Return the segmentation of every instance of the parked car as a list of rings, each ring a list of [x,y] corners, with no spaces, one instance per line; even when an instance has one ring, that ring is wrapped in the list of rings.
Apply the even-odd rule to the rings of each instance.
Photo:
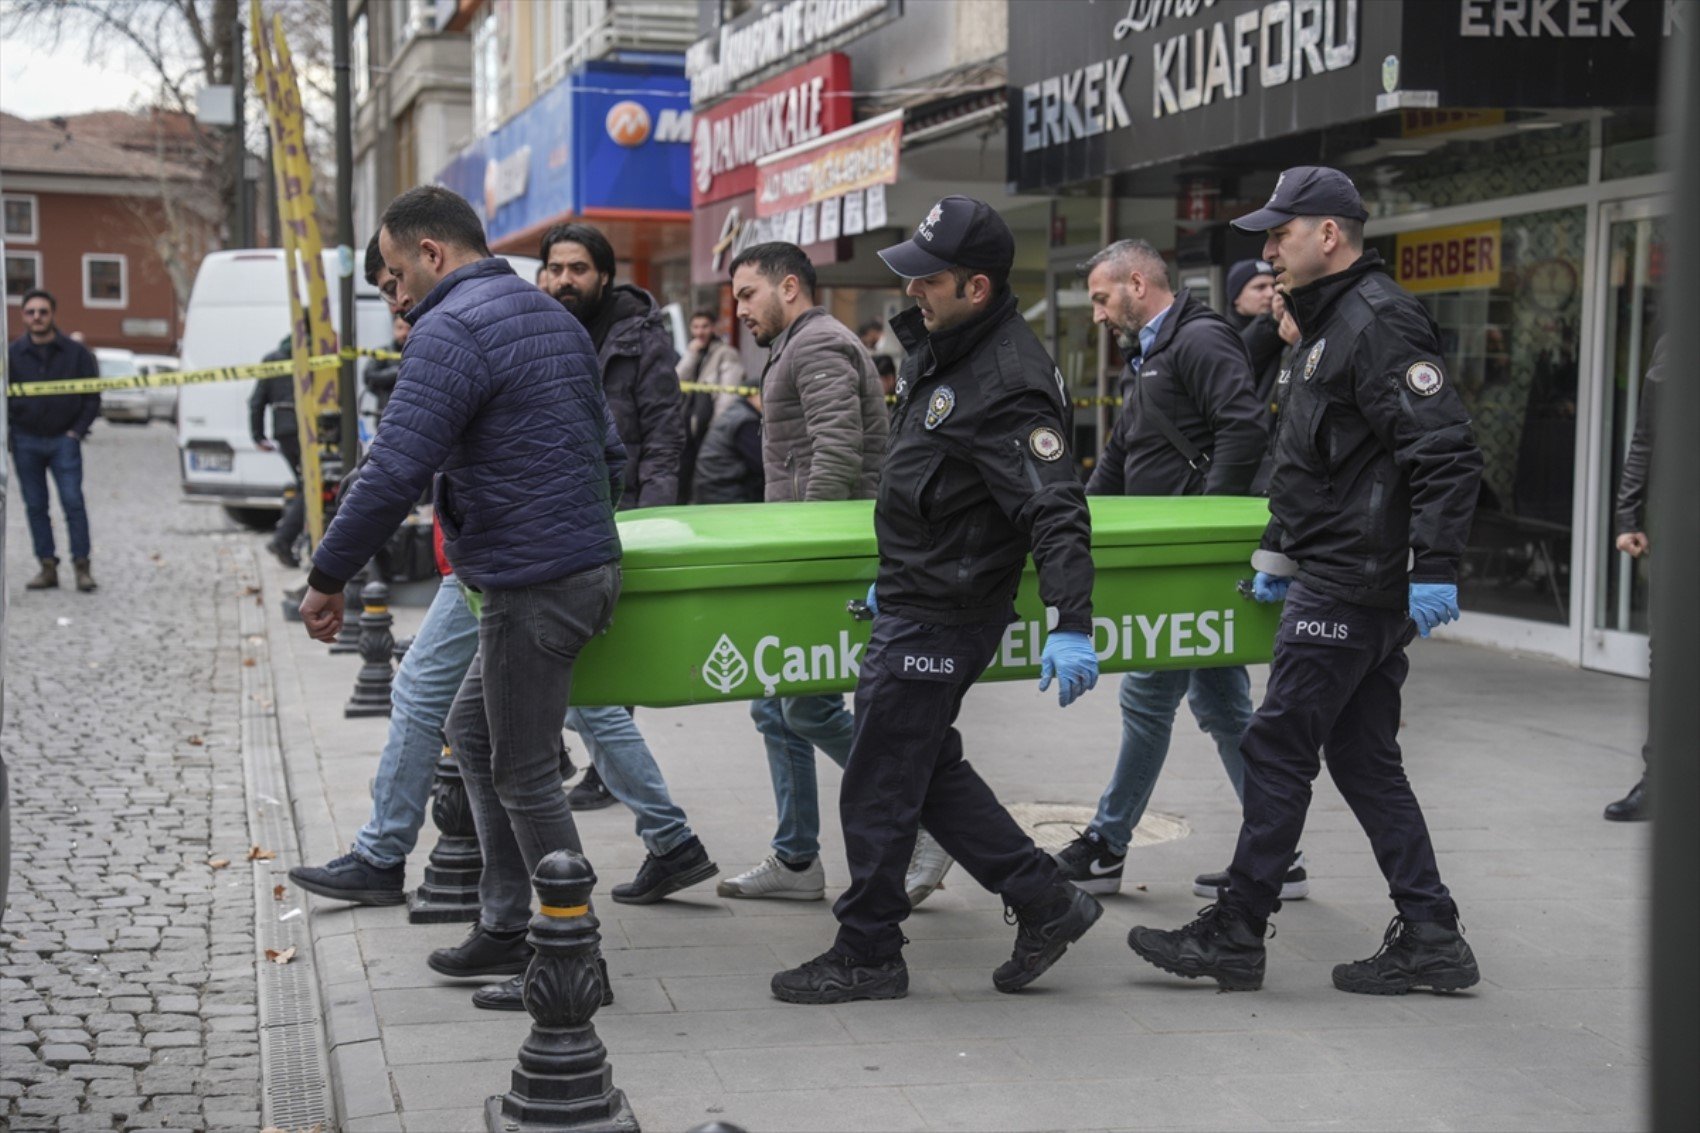
[[[101,395],[101,414],[107,421],[146,424],[150,418],[150,408],[146,389],[105,390]],[[101,378],[135,376],[141,373],[135,353],[127,349],[96,347],[93,351],[99,365]]]
[[[150,386],[147,390],[150,418],[176,422],[180,387],[175,385]],[[146,375],[180,371],[180,359],[174,356],[151,354],[136,354],[136,359],[140,372]]]

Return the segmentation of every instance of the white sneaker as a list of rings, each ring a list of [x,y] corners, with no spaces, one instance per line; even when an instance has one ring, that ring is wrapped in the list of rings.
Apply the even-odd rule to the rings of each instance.
[[[925,829],[920,828],[918,834],[915,847],[906,877],[907,895],[912,908],[918,906],[936,889],[943,887],[943,879],[955,862]]]
[[[818,856],[805,870],[794,870],[783,863],[773,854],[754,867],[738,875],[717,883],[717,895],[729,898],[756,898],[798,900],[821,900],[824,896],[825,879],[823,866]]]

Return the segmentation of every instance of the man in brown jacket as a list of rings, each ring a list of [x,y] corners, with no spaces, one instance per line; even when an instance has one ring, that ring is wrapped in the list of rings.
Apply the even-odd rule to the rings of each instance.
[[[770,355],[760,381],[764,421],[763,452],[767,502],[874,498],[890,425],[883,393],[871,356],[853,332],[814,303],[815,271],[800,247],[786,243],[766,243],[749,247],[731,263],[731,276],[739,319]],[[841,695],[760,699],[752,702],[751,714],[766,743],[779,820],[770,857],[746,872],[720,883],[718,893],[726,897],[818,900],[824,896],[825,878],[819,859],[819,810],[814,760],[816,746],[842,768],[848,759],[854,721]]]

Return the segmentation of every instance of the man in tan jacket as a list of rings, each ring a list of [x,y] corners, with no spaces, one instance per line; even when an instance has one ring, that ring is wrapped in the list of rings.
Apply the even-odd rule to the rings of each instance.
[[[882,388],[870,354],[853,332],[814,303],[815,271],[800,247],[786,243],[766,243],[749,247],[732,262],[731,273],[738,318],[770,355],[760,381],[764,421],[763,452],[767,501],[874,499],[890,426]],[[818,900],[824,896],[825,878],[819,859],[819,809],[814,760],[816,746],[842,768],[848,759],[854,721],[841,695],[759,699],[752,703],[751,714],[766,743],[779,820],[770,856],[750,870],[720,883],[718,893],[726,897]]]

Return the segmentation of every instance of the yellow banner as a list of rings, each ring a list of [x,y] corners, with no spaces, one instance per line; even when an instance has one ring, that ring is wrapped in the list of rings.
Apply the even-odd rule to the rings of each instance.
[[[323,455],[326,447],[318,429],[319,413],[338,407],[337,368],[312,368],[309,359],[337,353],[337,343],[330,317],[312,189],[312,172],[306,149],[305,124],[294,69],[280,18],[275,16],[269,36],[258,0],[249,0],[258,69],[256,81],[268,112],[277,200],[283,230],[293,338],[293,365],[307,530],[314,545],[323,537]],[[341,428],[350,444],[357,445],[357,422],[345,422]],[[302,299],[300,280],[303,271],[308,279],[306,302]]]
[[[1399,283],[1413,293],[1498,288],[1501,276],[1501,222],[1493,220],[1464,225],[1399,234],[1396,239],[1395,276]]]

